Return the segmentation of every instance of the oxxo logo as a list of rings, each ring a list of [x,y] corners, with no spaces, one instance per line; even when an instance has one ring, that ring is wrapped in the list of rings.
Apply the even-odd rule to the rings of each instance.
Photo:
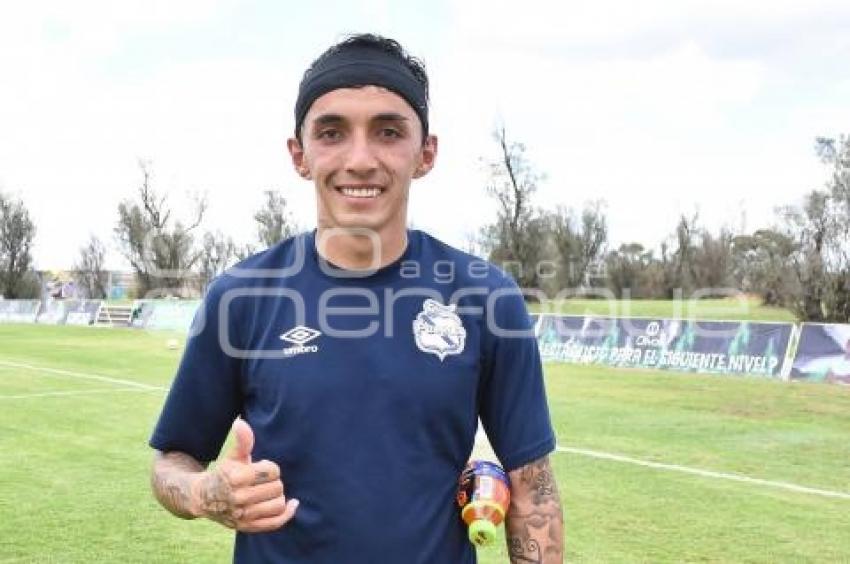
[[[280,335],[280,339],[294,345],[283,349],[284,355],[291,356],[308,353],[314,353],[318,352],[318,346],[314,345],[308,345],[306,344],[323,334],[319,331],[305,326],[297,326]]]
[[[636,339],[636,345],[645,347],[650,346],[657,347],[663,345],[665,335],[661,332],[660,323],[653,321],[648,324],[643,335],[638,336]]]

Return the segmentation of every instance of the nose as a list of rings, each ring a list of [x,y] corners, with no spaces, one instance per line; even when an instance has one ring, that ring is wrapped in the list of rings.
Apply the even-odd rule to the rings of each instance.
[[[368,136],[362,131],[352,135],[348,151],[346,157],[345,167],[347,172],[358,177],[367,177],[376,171],[378,167],[378,163],[373,145],[369,141]]]

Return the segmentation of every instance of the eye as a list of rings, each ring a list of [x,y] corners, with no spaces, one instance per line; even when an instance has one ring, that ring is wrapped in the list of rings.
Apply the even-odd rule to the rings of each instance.
[[[404,137],[402,133],[398,128],[390,127],[386,127],[379,130],[379,136],[385,138],[399,138]]]
[[[334,128],[327,128],[319,131],[316,136],[318,139],[331,140],[338,140],[342,135],[341,130]]]

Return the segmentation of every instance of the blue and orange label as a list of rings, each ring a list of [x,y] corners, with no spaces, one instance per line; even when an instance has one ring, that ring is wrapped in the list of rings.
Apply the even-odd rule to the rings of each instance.
[[[510,487],[509,478],[501,467],[496,464],[485,461],[470,461],[460,476],[456,502],[461,509],[461,516],[467,525],[479,519],[485,519],[498,526],[504,520],[510,501]]]

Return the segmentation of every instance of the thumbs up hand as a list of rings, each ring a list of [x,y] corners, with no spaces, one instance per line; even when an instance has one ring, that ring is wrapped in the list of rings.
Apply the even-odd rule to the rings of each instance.
[[[251,464],[251,454],[253,450],[254,442],[254,435],[250,425],[241,418],[237,418],[234,422],[231,429],[236,443],[227,455],[228,459],[247,463]]]
[[[281,527],[293,518],[299,503],[297,499],[286,499],[278,465],[271,461],[264,460],[254,463],[251,456],[254,444],[254,434],[247,422],[238,417],[234,422],[232,432],[235,438],[235,444],[227,454],[213,469],[203,472],[192,486],[193,514],[203,516],[236,530],[251,533],[272,531]]]

